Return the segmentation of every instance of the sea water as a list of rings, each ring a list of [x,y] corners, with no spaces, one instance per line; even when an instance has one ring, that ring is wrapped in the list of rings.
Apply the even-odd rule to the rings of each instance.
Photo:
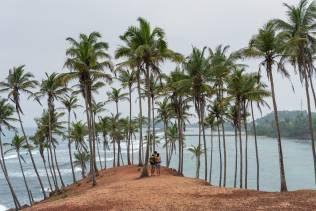
[[[311,144],[309,140],[294,140],[282,138],[282,142],[286,177],[288,190],[311,189],[315,188]],[[279,167],[277,143],[275,138],[258,137],[258,145],[260,164],[260,190],[267,191],[279,191],[280,185]],[[7,166],[10,179],[18,198],[22,205],[28,203],[28,199],[16,154],[11,152],[5,155],[5,161]],[[56,149],[57,157],[62,176],[66,185],[72,183],[72,173],[68,154],[67,141],[59,140],[59,144]],[[195,157],[187,149],[198,144],[198,136],[186,136],[185,140],[184,161],[184,175],[188,177],[195,177],[196,163]],[[35,200],[41,200],[42,196],[41,189],[31,163],[29,156],[26,151],[20,152],[27,162],[23,164],[26,178]],[[232,188],[234,181],[235,155],[235,137],[231,134],[227,133],[226,140],[227,166],[227,186]],[[254,136],[248,136],[248,189],[256,189],[256,161],[254,143]],[[0,171],[0,211],[4,210],[8,207],[14,206],[8,187],[3,175],[2,171]],[[213,140],[212,185],[219,185],[219,144],[215,131],[214,133]],[[46,192],[49,188],[43,163],[39,153],[38,149],[34,149],[33,154],[38,170],[44,184]],[[111,167],[113,162],[113,152],[111,147],[105,159],[102,145],[100,145],[100,159],[97,157],[97,164],[100,169],[100,160],[103,168],[106,161],[107,167]],[[157,135],[161,138],[160,143],[156,148],[161,155],[163,165],[165,161],[165,150],[162,146],[164,142],[162,133],[158,131]],[[206,137],[206,144],[208,160],[208,165],[207,170],[209,170],[211,151],[211,136]],[[138,158],[138,140],[133,140],[133,147],[134,163],[137,164]],[[177,169],[178,165],[178,145],[175,153],[170,166]],[[201,155],[201,161],[200,178],[204,180],[204,155]],[[122,143],[122,153],[125,165],[126,163],[127,147],[125,143]],[[81,179],[81,168],[76,166],[75,170],[76,178]],[[197,134],[197,129],[190,129],[186,130],[188,134]],[[3,142],[7,142],[12,138],[12,134],[7,134]],[[237,187],[239,184],[239,153],[238,156]],[[245,156],[245,140],[243,137],[243,153]],[[221,136],[221,147],[223,151],[223,141]],[[35,130],[27,130],[30,135]],[[245,158],[243,158],[243,166],[245,169]],[[238,145],[238,154],[239,152],[239,143]],[[206,133],[209,135],[210,131]],[[224,156],[222,151],[222,157]]]

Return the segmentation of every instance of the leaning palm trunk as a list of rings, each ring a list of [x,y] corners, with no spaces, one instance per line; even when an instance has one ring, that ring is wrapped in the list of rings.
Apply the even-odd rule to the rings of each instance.
[[[108,168],[107,167],[107,162],[106,164],[107,160],[107,152],[106,154],[107,146],[106,148],[107,144],[106,135],[107,134],[103,133],[103,144],[104,158],[104,169]]]
[[[305,88],[306,96],[307,100],[308,114],[308,122],[310,134],[310,136],[312,144],[312,150],[314,166],[314,170],[315,184],[316,182],[316,159],[315,146],[314,133],[313,124],[311,108],[310,101],[309,87],[308,80],[307,72],[306,68],[304,68],[304,72]]]
[[[98,157],[101,170],[103,168],[101,158],[99,146],[99,137],[97,134],[97,141],[96,139],[97,149]]]
[[[315,109],[316,107],[316,94],[314,88],[311,73],[310,75],[310,72],[308,76],[311,87],[312,92],[314,101]]]
[[[163,123],[164,127],[164,136],[165,142],[166,156],[166,165],[168,169],[169,167],[169,156],[168,152],[169,154],[168,147],[168,141],[166,129],[167,129],[167,124],[168,124],[166,120],[164,120],[164,125]]]
[[[26,189],[28,194],[30,205],[32,205],[33,204],[32,195],[28,185],[26,179],[23,168],[22,164],[19,150],[17,150],[18,159],[22,175]]]
[[[18,105],[16,105],[16,111],[18,115],[18,118],[23,135],[26,142],[26,143],[31,160],[32,164],[38,180],[42,191],[42,193],[44,197],[44,199],[46,199],[46,195],[43,184],[37,169],[34,159],[32,154],[30,145],[28,141],[28,139],[25,132],[22,122],[20,112]]]
[[[51,145],[49,142],[49,146],[47,150],[48,163],[51,175],[52,175],[52,179],[55,187],[55,191],[56,190],[58,191],[59,189],[57,181],[56,176],[54,165],[51,161],[52,159],[53,161],[52,156],[51,149]]]
[[[53,151],[54,155],[54,159],[56,164],[57,173],[58,172],[62,187],[63,189],[65,186],[65,185],[60,171],[59,166],[57,159],[56,151],[55,146]]]
[[[74,169],[72,157],[71,145],[70,132],[70,110],[68,110],[68,149],[70,162],[72,173],[73,178],[73,182],[76,183],[76,179]]]
[[[248,135],[247,122],[246,111],[247,113],[246,108],[246,104],[247,103],[243,102],[243,106],[244,118],[243,117],[244,121],[244,125],[245,137],[245,189],[247,189],[248,185]]]
[[[220,188],[222,185],[222,159],[221,144],[221,137],[219,125],[217,125],[218,140],[219,154],[220,167],[220,171],[219,184]]]
[[[138,165],[141,166],[143,165],[142,150],[143,146],[143,142],[142,127],[142,108],[141,95],[140,78],[138,73],[137,80],[137,86],[139,102],[139,149],[138,153],[139,158]]]
[[[282,146],[281,141],[278,113],[277,106],[275,98],[274,84],[272,72],[272,65],[270,64],[268,64],[267,69],[269,76],[271,86],[272,98],[274,111],[275,121],[276,131],[278,146],[279,157],[280,173],[280,179],[281,185],[280,190],[283,192],[287,191],[287,188],[285,174],[283,158]]]
[[[5,169],[4,168],[3,162],[0,159],[0,166],[2,170],[5,177],[5,179],[8,185],[13,199],[16,209],[17,210],[18,210],[22,207],[21,206],[18,200],[14,190],[11,183],[8,175]]]
[[[52,185],[50,179],[49,174],[47,168],[46,161],[43,155],[42,159],[44,166],[47,178],[50,188],[51,191],[53,191]]]
[[[256,167],[257,183],[257,190],[261,189],[260,188],[259,186],[260,182],[259,165],[259,161],[258,146],[257,142],[256,125],[254,117],[253,106],[252,100],[250,103],[251,103],[251,110],[252,120],[254,133],[255,143],[256,159],[256,165],[257,163]]]

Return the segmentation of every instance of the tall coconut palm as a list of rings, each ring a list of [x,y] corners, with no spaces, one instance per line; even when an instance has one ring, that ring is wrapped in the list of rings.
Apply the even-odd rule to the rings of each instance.
[[[48,73],[45,73],[46,77],[47,78],[41,81],[39,92],[35,93],[35,97],[38,99],[45,97],[47,97],[48,117],[48,134],[49,132],[48,138],[49,148],[51,151],[51,155],[52,153],[53,143],[53,133],[52,129],[53,119],[52,115],[54,115],[55,109],[54,101],[58,100],[62,100],[64,95],[68,90],[64,85],[63,81],[60,79],[62,79],[57,73],[53,73],[49,75]],[[66,187],[65,186],[58,166],[56,162],[56,167],[58,171],[62,187]],[[54,164],[53,167],[54,169]]]
[[[173,154],[176,152],[176,142],[179,141],[179,134],[178,129],[176,124],[171,124],[166,130],[166,142],[164,146],[165,148],[168,144],[169,146],[168,151],[165,152],[168,153],[168,160],[166,161],[167,163],[167,167],[170,166],[170,163],[172,159]]]
[[[2,170],[5,177],[5,179],[8,184],[16,209],[20,209],[20,203],[14,190],[9,177],[5,163],[3,147],[2,139],[3,131],[4,128],[11,129],[13,129],[12,122],[16,121],[16,119],[12,117],[14,113],[14,107],[7,103],[7,101],[3,99],[0,99],[0,154],[1,152],[0,166]]]
[[[100,118],[99,116],[99,122],[98,124],[99,132],[102,133],[103,141],[104,160],[104,162],[105,170],[107,167],[107,151],[110,150],[109,145],[109,143],[107,137],[110,130],[110,122],[109,117],[104,117]]]
[[[37,88],[35,87],[39,84],[38,83],[37,81],[33,79],[34,77],[31,73],[27,72],[25,72],[24,67],[26,66],[22,65],[21,66],[15,67],[9,70],[9,73],[4,82],[0,82],[0,92],[6,92],[8,93],[8,97],[15,105],[15,109],[18,116],[19,121],[21,129],[27,145],[29,145],[28,137],[27,136],[25,132],[22,120],[21,115],[23,112],[20,102],[20,96],[23,92],[24,93],[28,95],[33,94],[32,89]],[[43,184],[37,169],[35,161],[31,152],[31,148],[29,147],[28,149],[31,161],[42,191],[44,198],[46,198],[46,195]]]
[[[72,142],[74,142],[76,150],[79,152],[89,152],[88,147],[85,141],[85,136],[88,135],[88,132],[86,124],[80,121],[76,122],[74,122],[71,124],[70,133],[70,138]]]
[[[314,48],[316,40],[315,38],[316,22],[316,3],[313,1],[309,2],[308,0],[302,0],[296,5],[290,5],[285,3],[284,5],[287,9],[287,20],[285,21],[280,19],[274,20],[277,28],[281,30],[287,43],[286,44],[286,53],[288,58],[290,62],[299,72],[300,77],[301,81],[305,86],[306,97],[307,101],[308,117],[308,123],[311,141],[312,143],[312,150],[314,166],[314,171],[315,183],[316,185],[316,162],[315,141],[313,124],[310,99],[310,91],[309,89],[311,85],[309,82],[311,79],[311,73],[309,68],[309,64],[314,62],[310,60],[308,54],[309,48]]]
[[[70,46],[66,51],[67,59],[64,66],[70,68],[71,72],[64,74],[64,80],[68,81],[76,79],[79,81],[80,89],[85,101],[85,105],[87,122],[89,134],[89,146],[91,155],[90,158],[90,170],[92,178],[92,186],[96,185],[95,159],[95,141],[93,124],[92,117],[92,88],[93,82],[100,79],[110,81],[111,79],[110,74],[105,73],[104,70],[106,68],[112,69],[112,65],[110,61],[110,56],[107,54],[108,44],[105,42],[98,41],[102,36],[97,32],[93,32],[89,35],[81,34],[79,36],[79,41],[69,37],[67,40],[70,44]]]
[[[132,136],[131,132],[132,120],[132,96],[133,86],[136,81],[136,72],[131,71],[127,70],[121,70],[120,72],[119,79],[122,84],[122,85],[124,88],[128,88],[128,92],[129,108],[129,130],[128,134],[127,153],[127,159],[128,165],[131,165],[130,152],[130,145]]]
[[[206,47],[201,50],[197,49],[198,48],[193,48],[192,52],[184,63],[184,70],[190,78],[183,81],[183,86],[186,86],[189,91],[193,101],[198,118],[199,130],[199,147],[201,144],[201,135],[203,136],[203,140],[205,161],[205,175],[204,179],[207,181],[208,170],[207,159],[207,150],[206,145],[205,130],[203,122],[205,115],[206,96],[210,94],[211,88],[208,83],[210,79],[209,69],[210,69],[209,59],[206,57],[205,53]],[[202,147],[199,148],[202,149]],[[197,158],[200,159],[200,157]]]
[[[240,59],[240,54],[237,50],[237,52],[228,53],[229,47],[231,46],[225,46],[219,45],[213,50],[209,48],[209,57],[210,69],[209,74],[210,72],[213,84],[215,89],[217,101],[225,102],[224,98],[225,98],[224,94],[225,88],[225,81],[231,72],[238,67],[245,66],[237,63],[237,60]],[[225,188],[226,184],[227,166],[226,143],[226,140],[224,124],[224,112],[219,117],[221,125],[223,145],[224,159],[223,185]],[[223,110],[220,105],[221,110]]]
[[[127,31],[121,36],[121,39],[127,41],[128,49],[131,49],[135,54],[131,53],[130,55],[133,55],[134,59],[139,66],[144,76],[146,90],[148,109],[147,137],[152,137],[150,136],[151,130],[151,107],[150,84],[150,79],[151,75],[155,75],[159,76],[161,74],[160,71],[159,64],[167,59],[176,60],[178,61],[182,59],[180,55],[173,52],[169,49],[166,41],[165,40],[165,34],[162,29],[157,27],[151,29],[150,23],[142,18],[138,18],[139,26],[140,27],[134,26],[129,27]],[[149,145],[147,143],[145,161],[141,177],[147,177],[148,175]]]
[[[74,110],[77,108],[81,107],[78,103],[78,98],[75,96],[71,95],[71,96],[66,95],[62,98],[61,102],[66,110],[67,110],[68,116],[67,126],[68,136],[68,150],[70,162],[71,168],[72,170],[73,182],[76,183],[76,179],[74,169],[72,156],[71,139],[70,135],[71,117],[71,112],[73,112],[73,114],[75,117],[76,119],[76,114]]]
[[[5,154],[12,151],[15,151],[17,154],[18,159],[24,182],[28,196],[30,205],[32,205],[34,201],[32,195],[32,193],[30,189],[26,180],[26,179],[22,163],[21,159],[22,160],[25,162],[26,162],[24,158],[21,154],[21,150],[26,149],[27,149],[28,146],[25,143],[25,138],[16,134],[14,134],[16,135],[12,138],[11,143],[5,143],[4,145],[9,147],[9,149],[5,151]]]
[[[273,76],[273,66],[278,64],[277,71],[286,77],[290,77],[284,66],[277,61],[277,58],[281,56],[284,51],[284,34],[277,33],[275,25],[271,22],[268,22],[264,27],[259,30],[258,34],[254,36],[251,40],[247,49],[243,52],[245,56],[263,59],[260,63],[260,66],[263,66],[265,68],[268,78],[270,82],[271,90],[275,121],[276,133],[277,141],[278,145],[279,159],[280,176],[281,184],[280,191],[287,191],[283,157],[283,153],[280,132],[279,119],[277,106],[276,99]]]

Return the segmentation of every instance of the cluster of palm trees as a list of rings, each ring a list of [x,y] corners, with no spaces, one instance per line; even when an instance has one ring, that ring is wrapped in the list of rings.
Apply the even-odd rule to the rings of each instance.
[[[10,69],[6,80],[0,83],[0,91],[8,94],[8,98],[14,106],[4,99],[0,99],[0,142],[1,156],[0,165],[11,192],[16,208],[21,206],[13,189],[5,163],[3,145],[1,138],[4,129],[16,129],[11,125],[17,121],[22,132],[13,137],[10,150],[15,150],[19,156],[19,162],[30,203],[34,202],[32,193],[23,172],[21,149],[27,150],[43,194],[44,198],[47,196],[32,153],[35,148],[39,150],[46,172],[46,178],[52,191],[60,192],[65,186],[59,167],[56,151],[59,139],[68,140],[69,159],[74,183],[76,183],[75,167],[80,167],[82,177],[90,176],[93,186],[97,184],[98,167],[107,169],[107,153],[112,143],[113,155],[113,167],[124,165],[121,147],[123,141],[127,145],[127,165],[134,165],[134,142],[137,132],[139,140],[137,165],[143,166],[141,177],[148,176],[148,162],[150,153],[155,150],[159,140],[156,135],[155,126],[158,122],[162,122],[166,164],[168,168],[173,157],[177,152],[178,174],[183,175],[185,140],[184,132],[189,119],[193,116],[199,121],[198,145],[188,148],[196,158],[196,177],[199,178],[201,162],[203,158],[205,172],[204,179],[212,184],[214,145],[213,137],[217,136],[219,156],[219,186],[227,186],[227,156],[234,156],[234,187],[248,188],[248,129],[253,126],[256,158],[257,191],[260,187],[259,157],[254,112],[254,107],[268,106],[264,98],[271,96],[275,119],[275,124],[279,155],[281,191],[287,191],[281,139],[279,125],[277,104],[273,76],[276,71],[287,77],[291,76],[286,68],[290,66],[299,74],[301,82],[305,85],[308,113],[308,119],[314,164],[316,183],[316,159],[311,109],[310,90],[316,108],[316,97],[313,85],[315,51],[316,3],[303,0],[296,6],[286,5],[288,20],[274,19],[265,24],[250,41],[248,46],[235,52],[229,52],[229,46],[220,45],[213,49],[205,47],[201,49],[194,47],[188,57],[169,49],[163,29],[156,27],[152,28],[149,22],[142,18],[138,18],[138,25],[129,27],[125,33],[119,37],[122,43],[115,51],[115,57],[119,62],[114,66],[108,53],[108,43],[100,41],[101,35],[95,31],[89,35],[81,34],[78,39],[68,38],[69,47],[66,51],[66,61],[64,65],[70,72],[47,74],[41,82],[36,81],[30,72],[26,72],[24,65]],[[23,111],[20,100],[21,93],[43,105],[43,97],[46,101],[42,116],[36,119],[37,131],[29,138],[24,130],[22,117]],[[235,155],[227,154],[226,147],[225,126],[228,122],[233,126],[235,134]],[[103,87],[110,85],[114,81],[121,83],[121,88],[111,87],[104,102],[96,102],[95,97]],[[260,58],[259,71],[251,73],[246,72],[246,65],[242,63],[245,58]],[[129,117],[121,117],[119,106],[121,101],[127,101],[129,105]],[[176,63],[176,68],[168,74],[162,72],[161,65],[166,61]],[[106,111],[105,107],[110,101],[115,103],[116,112],[107,116],[101,115]],[[75,110],[82,106],[85,112],[85,121],[78,121]],[[137,117],[132,117],[133,103],[137,99],[139,113]],[[270,91],[261,78],[262,71],[266,72],[270,85]],[[100,150],[102,144],[104,153],[102,162]],[[55,108],[55,102],[62,104],[62,108]],[[84,106],[80,105],[79,94],[84,101]],[[144,105],[148,114],[144,118],[143,109]],[[205,137],[210,128],[210,141]],[[135,89],[137,97],[133,99]],[[58,110],[64,109],[65,113]]]

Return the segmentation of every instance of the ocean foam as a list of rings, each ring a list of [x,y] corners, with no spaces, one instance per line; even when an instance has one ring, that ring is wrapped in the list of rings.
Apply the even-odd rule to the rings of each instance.
[[[8,208],[0,204],[0,211],[6,211]]]

